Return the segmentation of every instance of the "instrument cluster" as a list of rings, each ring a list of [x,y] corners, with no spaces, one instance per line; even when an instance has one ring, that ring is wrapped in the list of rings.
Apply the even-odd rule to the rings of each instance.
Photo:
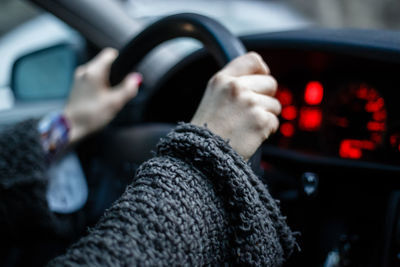
[[[292,88],[284,83],[280,84],[276,96],[282,106],[279,132],[271,138],[270,142],[277,147],[318,156],[332,156],[346,159],[390,163],[398,163],[400,154],[400,134],[399,127],[396,127],[388,122],[388,110],[386,104],[386,100],[381,93],[381,89],[365,81],[347,82],[328,82],[321,80],[308,80]]]

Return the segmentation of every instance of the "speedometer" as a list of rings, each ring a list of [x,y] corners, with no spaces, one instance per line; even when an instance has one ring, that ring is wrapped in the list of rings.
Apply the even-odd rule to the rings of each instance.
[[[387,114],[384,100],[375,88],[365,83],[357,83],[347,85],[338,90],[336,96],[328,105],[329,109],[325,122],[325,134],[328,139],[328,143],[330,150],[338,155],[342,158],[359,159],[373,159],[374,153],[381,145],[386,128],[386,122]]]

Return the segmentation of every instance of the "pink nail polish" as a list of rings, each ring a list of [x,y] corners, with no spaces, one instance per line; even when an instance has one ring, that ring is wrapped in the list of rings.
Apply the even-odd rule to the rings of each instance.
[[[141,85],[143,80],[143,76],[139,73],[135,72],[135,73],[130,74],[130,79],[131,79],[139,86]]]

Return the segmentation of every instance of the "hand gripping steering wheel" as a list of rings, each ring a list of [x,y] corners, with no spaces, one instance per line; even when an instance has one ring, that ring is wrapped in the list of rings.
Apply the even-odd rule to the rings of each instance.
[[[121,82],[126,75],[131,72],[148,53],[158,45],[170,39],[181,37],[190,37],[199,40],[204,46],[207,51],[214,57],[221,68],[235,58],[246,53],[246,49],[240,40],[231,33],[222,25],[218,22],[208,17],[202,15],[189,13],[184,13],[166,17],[156,22],[145,29],[128,43],[120,52],[119,55],[112,65],[110,72],[110,84],[113,86]],[[258,150],[251,160],[254,169],[257,173],[261,159],[261,152]]]

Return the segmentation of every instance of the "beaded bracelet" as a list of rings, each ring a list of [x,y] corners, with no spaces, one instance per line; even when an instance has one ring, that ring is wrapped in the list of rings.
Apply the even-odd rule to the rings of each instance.
[[[46,154],[46,156],[49,162],[54,159],[57,154],[65,148],[68,143],[68,137],[70,126],[67,120],[64,115],[60,112],[54,112],[47,115],[40,120],[38,124],[38,131],[39,131],[43,148]]]

